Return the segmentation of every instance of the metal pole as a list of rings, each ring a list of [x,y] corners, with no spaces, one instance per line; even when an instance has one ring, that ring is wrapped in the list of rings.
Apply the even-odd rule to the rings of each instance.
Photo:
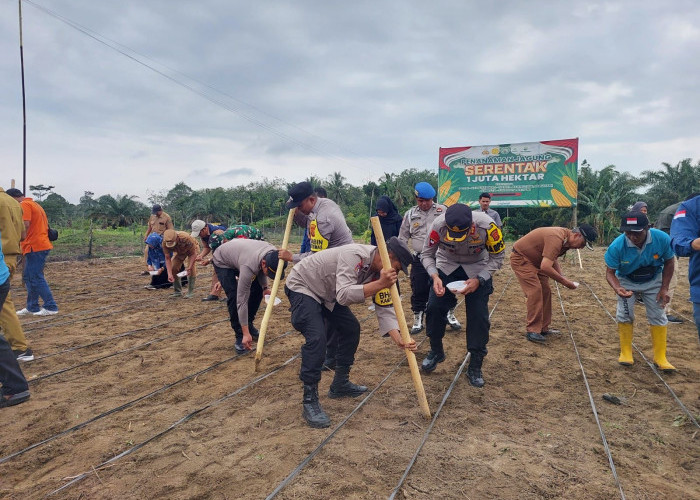
[[[19,34],[20,48],[21,70],[22,94],[23,122],[23,193],[26,193],[26,115],[26,108],[25,87],[24,68],[23,49],[22,26],[22,17],[21,0],[18,0],[19,14]]]

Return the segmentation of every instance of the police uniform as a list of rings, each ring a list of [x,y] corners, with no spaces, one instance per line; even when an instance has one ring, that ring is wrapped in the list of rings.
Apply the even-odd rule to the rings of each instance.
[[[465,296],[467,323],[466,333],[467,350],[472,354],[468,373],[471,384],[480,387],[484,383],[481,374],[481,364],[487,352],[490,325],[488,307],[488,299],[493,290],[492,277],[502,266],[505,246],[501,231],[492,219],[482,212],[472,212],[468,206],[458,203],[448,208],[445,214],[434,221],[421,253],[422,263],[429,275],[438,275],[444,286],[451,282],[476,278],[480,281],[478,288]],[[427,308],[427,333],[431,343],[431,351],[424,361],[422,367],[424,371],[431,371],[445,358],[442,341],[445,331],[445,313],[457,303],[457,296],[446,289],[444,295],[439,297],[431,287]],[[451,220],[455,213],[459,218],[458,228]],[[453,231],[460,231],[460,236],[455,239]]]
[[[500,216],[500,214],[495,210],[490,208],[483,212],[480,208],[479,210],[480,212],[485,213],[494,220],[494,221],[498,227],[502,230],[502,222]]]
[[[352,234],[347,224],[343,213],[338,205],[328,198],[317,198],[316,203],[311,211],[307,216],[297,209],[294,219],[297,224],[308,229],[311,247],[311,251],[303,254],[293,254],[293,260],[295,264],[313,253],[323,250],[353,243]]]
[[[360,325],[348,305],[363,303],[365,298],[363,285],[379,279],[379,273],[370,269],[378,248],[370,245],[350,244],[317,253],[295,264],[286,281],[285,291],[291,304],[291,320],[293,327],[304,335],[305,343],[300,350],[302,356],[300,378],[304,384],[304,417],[312,427],[326,427],[331,423],[318,404],[317,384],[320,380],[326,347],[326,323],[332,323],[337,331],[338,345],[336,355],[337,362],[334,379],[329,393],[329,397],[358,396],[368,388],[350,383],[348,377],[360,339]],[[399,328],[388,289],[384,288],[375,295],[376,310],[381,335]],[[406,266],[410,261],[410,254],[404,244]]]
[[[236,339],[236,350],[240,352],[246,351],[241,342],[243,338],[242,326],[248,326],[252,336],[257,338],[257,331],[253,325],[253,321],[256,315],[263,297],[263,290],[268,287],[268,280],[261,268],[261,262],[269,252],[276,251],[275,246],[270,243],[263,241],[239,238],[230,240],[215,249],[212,260],[216,274],[226,294],[231,326],[235,333]]]

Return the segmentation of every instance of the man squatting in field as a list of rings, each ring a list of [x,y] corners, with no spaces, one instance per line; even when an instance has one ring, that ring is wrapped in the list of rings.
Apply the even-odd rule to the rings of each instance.
[[[360,339],[360,324],[348,306],[364,302],[367,297],[375,297],[375,310],[378,320],[380,333],[389,335],[401,349],[408,348],[415,352],[417,347],[414,341],[404,344],[400,334],[397,320],[388,288],[396,282],[399,269],[406,272],[412,261],[412,256],[407,246],[394,236],[386,242],[392,269],[383,270],[378,248],[368,245],[350,244],[317,253],[296,263],[287,278],[285,290],[291,305],[291,320],[293,327],[304,335],[305,343],[300,350],[302,358],[300,376],[304,385],[303,406],[303,416],[311,427],[321,428],[330,426],[330,420],[319,404],[318,389],[325,352],[325,323],[332,323],[337,331],[337,345],[335,375],[328,394],[330,398],[355,397],[367,391],[367,387],[349,382],[349,374]]]
[[[226,293],[231,326],[236,336],[235,349],[238,354],[243,354],[252,348],[252,340],[258,339],[258,330],[254,327],[253,322],[264,295],[269,295],[268,277],[274,279],[279,261],[277,248],[269,242],[245,239],[233,239],[222,244],[224,238],[223,234],[213,234],[210,239],[210,245],[213,250],[212,262],[220,283]]]
[[[178,271],[187,259],[188,290],[186,298],[190,298],[194,297],[194,293],[196,278],[196,258],[199,247],[195,239],[191,237],[189,233],[184,231],[176,231],[172,229],[168,229],[163,234],[163,248],[168,276],[168,281],[174,284],[174,293],[170,296],[175,297],[182,297],[182,284],[180,279],[177,275]]]
[[[303,254],[292,254],[288,251],[280,252],[280,259],[297,263],[303,259],[323,250],[354,243],[351,231],[347,225],[344,215],[338,205],[330,199],[319,197],[310,182],[303,181],[293,186],[288,192],[290,197],[286,204],[287,209],[297,208],[294,218],[296,224],[307,229],[311,246],[311,251]],[[326,337],[327,347],[324,365],[324,369],[331,370],[335,369],[338,344],[337,332],[333,324],[328,324],[326,330]]]
[[[484,357],[487,353],[490,324],[488,306],[489,295],[493,292],[492,277],[502,266],[505,246],[501,231],[491,217],[482,212],[473,212],[466,204],[456,203],[448,208],[445,213],[434,221],[421,253],[422,263],[433,281],[426,312],[427,335],[430,339],[431,350],[423,361],[421,367],[424,372],[429,373],[435,370],[436,366],[445,359],[442,341],[446,327],[444,319],[446,312],[457,304],[456,294],[462,294],[465,298],[467,322],[466,333],[467,349],[471,356],[467,374],[470,385],[480,388],[485,384],[481,370]],[[458,280],[465,280],[467,284],[460,290],[446,293],[445,285]]]
[[[399,234],[399,239],[410,245],[414,253],[410,274],[410,280],[412,292],[411,299],[411,307],[414,317],[414,322],[410,332],[415,335],[424,329],[424,318],[431,285],[429,276],[421,262],[421,252],[429,230],[434,220],[439,216],[444,214],[446,206],[433,202],[436,192],[432,185],[426,182],[420,182],[415,185],[414,192],[417,204],[405,213]],[[462,327],[451,309],[447,315],[447,319],[453,329],[457,330]]]
[[[605,253],[606,279],[618,296],[616,316],[620,341],[620,354],[618,362],[623,365],[632,365],[634,361],[632,352],[635,294],[641,297],[646,309],[646,315],[650,326],[654,355],[654,362],[661,370],[672,371],[676,368],[666,360],[667,321],[664,308],[670,299],[668,291],[675,265],[670,236],[658,229],[649,229],[649,220],[643,212],[629,212],[622,217],[620,231],[624,233],[618,236],[610,245]]]

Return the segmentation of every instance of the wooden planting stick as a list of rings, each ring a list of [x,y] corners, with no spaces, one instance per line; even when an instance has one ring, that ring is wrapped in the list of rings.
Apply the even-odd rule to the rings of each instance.
[[[265,335],[276,297],[284,267],[284,262],[280,262],[277,267],[273,284],[269,298],[262,321],[257,342],[254,369],[256,373],[259,369],[259,365],[262,357]],[[290,234],[296,208],[290,209],[281,248],[286,251]]]
[[[405,352],[413,381],[417,394],[419,403],[426,418],[431,419],[431,414],[415,355],[412,351],[406,348]],[[403,342],[408,344],[410,337],[399,293],[395,283],[390,288],[392,300],[396,315],[399,324],[399,328]],[[390,269],[391,265],[384,237],[378,217],[375,216],[370,218],[372,226],[384,269]]]

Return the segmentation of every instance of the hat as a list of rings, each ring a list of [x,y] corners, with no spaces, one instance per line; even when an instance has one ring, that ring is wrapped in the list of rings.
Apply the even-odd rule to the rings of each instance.
[[[268,277],[274,279],[279,265],[280,260],[279,259],[278,250],[274,249],[269,251],[264,257],[265,262],[267,267],[267,273]],[[282,271],[281,278],[284,278],[284,270],[287,266],[287,261],[281,261],[284,262]]]
[[[649,226],[649,222],[647,216],[640,212],[629,212],[622,217],[621,221],[620,232],[630,231],[637,232],[641,231],[645,229]]]
[[[167,229],[163,234],[163,240],[167,248],[171,248],[175,246],[176,244],[177,239],[177,235],[176,231],[172,229]]]
[[[194,239],[195,238],[199,235],[200,231],[207,225],[204,221],[197,219],[192,222],[191,228],[192,230],[191,235]]]
[[[577,232],[583,235],[586,242],[586,247],[591,250],[593,250],[591,243],[597,239],[597,232],[594,227],[588,224],[582,224],[572,231]]]
[[[226,240],[224,233],[215,233],[210,236],[209,241],[209,246],[212,251],[213,251],[225,242]]]
[[[161,205],[157,204],[154,204],[152,207],[152,214],[157,214],[157,212],[162,211],[162,209]]]
[[[387,249],[393,253],[401,263],[402,269],[405,274],[408,274],[408,267],[413,261],[413,256],[406,243],[400,240],[396,236],[392,236],[386,243]]]
[[[631,207],[630,212],[639,212],[644,208],[648,208],[648,207],[647,203],[642,201],[638,201]]]
[[[311,183],[305,181],[296,184],[288,190],[289,198],[286,203],[286,208],[290,209],[298,207],[305,199],[314,194],[314,189]]]
[[[14,198],[19,197],[23,197],[24,195],[22,191],[16,188],[11,188],[6,191],[7,192],[5,193]]]
[[[415,196],[419,198],[428,199],[432,199],[436,196],[436,192],[432,185],[427,182],[420,182],[415,185]]]
[[[470,207],[461,203],[457,203],[450,206],[445,213],[445,220],[447,227],[447,234],[446,239],[449,241],[460,242],[466,239],[467,233],[471,227],[472,223],[472,211]]]

